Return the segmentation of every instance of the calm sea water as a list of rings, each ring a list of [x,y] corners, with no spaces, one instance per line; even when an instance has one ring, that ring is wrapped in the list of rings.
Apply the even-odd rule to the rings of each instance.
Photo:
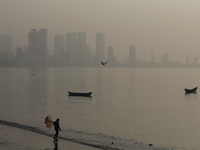
[[[198,150],[200,146],[200,102],[198,89],[196,94],[185,95],[184,88],[191,88],[200,85],[200,70],[197,68],[109,68],[102,67],[98,68],[0,68],[0,123],[13,126],[51,136],[55,130],[46,128],[44,121],[45,117],[50,114],[53,120],[60,117],[60,124],[62,131],[59,136],[64,139],[95,146],[106,149],[122,149],[126,150],[139,149],[157,149]],[[68,97],[68,91],[81,92],[93,92],[91,98],[81,97]],[[149,144],[154,144],[150,148]]]

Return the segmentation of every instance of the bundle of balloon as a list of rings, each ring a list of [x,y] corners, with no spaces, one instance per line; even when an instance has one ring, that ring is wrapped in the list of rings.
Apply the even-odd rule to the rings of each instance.
[[[45,119],[45,123],[47,128],[51,128],[53,124],[53,122],[51,116],[52,115],[48,115]]]

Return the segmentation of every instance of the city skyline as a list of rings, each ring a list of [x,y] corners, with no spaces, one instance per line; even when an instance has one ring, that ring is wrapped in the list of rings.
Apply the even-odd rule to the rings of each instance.
[[[61,36],[65,39],[62,40],[67,40],[67,38],[71,33],[74,37],[74,38],[80,41],[80,35],[78,34],[85,34],[84,37],[85,43],[85,47],[89,46],[90,51],[95,55],[96,55],[97,51],[96,51],[97,49],[96,48],[92,50],[91,51],[91,46],[87,45],[87,33],[83,31],[81,32],[71,32],[64,34],[67,36],[61,35],[53,35],[55,41],[55,36]],[[141,59],[140,57],[136,57],[138,58],[138,61],[147,61],[152,62],[152,53],[154,53],[153,56],[154,62],[162,62],[163,57],[161,57],[165,54],[167,54],[170,56],[167,52],[164,52],[157,56],[153,49],[149,50],[149,58],[145,59]],[[171,57],[169,57],[169,61],[179,61],[183,64],[188,63],[195,63],[198,59],[197,55],[192,58],[193,57],[185,56],[187,57],[181,59],[185,61],[182,61],[177,59],[171,60]],[[104,56],[100,57],[104,60],[108,59],[107,58],[106,54],[108,53],[107,50],[110,46],[108,42],[107,46],[108,45],[106,48],[105,43],[106,43],[105,39],[105,33],[96,33],[96,39],[98,34],[102,34],[104,36],[100,38],[104,38]],[[13,52],[16,56],[16,49],[19,48],[28,47],[29,45],[29,41],[28,39],[28,44],[20,47],[21,46],[13,47],[13,44],[9,49],[9,53]],[[117,58],[115,55],[115,59],[119,61],[120,63],[125,63],[123,62],[129,61],[130,57],[130,52],[129,54],[130,47],[131,45],[133,46],[135,45],[131,44],[129,45],[127,45],[128,48],[126,49],[127,53],[126,59],[123,61],[120,62]],[[73,43],[74,42],[72,38],[70,42],[70,40],[63,43],[64,44],[63,46],[64,50],[66,50],[72,48],[73,50],[73,47],[69,47],[69,46],[71,42]],[[3,36],[4,37],[10,40],[11,45],[13,43],[12,40],[14,40],[12,37],[12,35],[1,35],[0,33],[0,38],[1,40]],[[51,55],[55,55],[55,42],[53,42],[53,52],[50,51],[47,44],[48,53],[49,57]],[[36,30],[38,29],[34,28],[30,30],[32,31],[33,30],[37,31]],[[48,30],[44,28],[43,29],[39,29],[38,31],[43,30]],[[77,57],[77,52],[74,52],[76,53],[72,55],[76,55],[75,57]],[[47,34],[47,40],[52,37],[49,37]],[[30,32],[29,34],[28,32],[28,38],[29,36]],[[49,43],[48,41],[46,44]],[[4,45],[6,44],[5,42]],[[3,41],[2,39],[1,41]],[[79,58],[75,58],[77,59]],[[82,37],[83,39],[83,36]],[[96,44],[96,41],[95,42]],[[113,46],[112,47],[113,49]],[[136,47],[135,48],[136,50]]]
[[[153,0],[149,1],[141,0],[130,0],[124,1],[120,0],[100,1],[93,0],[75,1],[69,0],[65,1],[59,0],[33,0],[35,1],[20,0],[16,1],[2,0],[0,8],[2,13],[1,12],[0,19],[2,24],[0,28],[0,34],[7,35],[12,35],[13,48],[18,47],[28,46],[27,33],[33,28],[39,29],[44,28],[48,28],[48,50],[50,54],[53,54],[53,45],[54,35],[64,35],[69,32],[74,32],[78,33],[83,31],[87,33],[87,45],[90,45],[91,51],[95,53],[95,34],[101,32],[106,35],[105,47],[113,46],[114,53],[119,62],[123,62],[128,60],[128,53],[129,45],[134,45],[137,49],[137,57],[141,60],[149,60],[150,51],[153,50],[155,54],[155,62],[160,61],[160,56],[164,53],[169,53],[171,61],[179,60],[183,64],[188,56],[192,61],[195,56],[199,59],[200,49],[200,37],[199,35],[200,31],[198,11],[200,10],[200,2],[196,0],[186,1],[179,1],[167,0],[161,1]]]
[[[53,63],[54,65],[75,66],[94,66],[92,64],[93,62],[95,67],[100,61],[109,61],[109,66],[123,66],[123,64],[126,66],[149,66],[148,63],[153,64],[153,66],[159,66],[163,64],[169,66],[179,66],[182,64],[185,64],[189,66],[198,66],[198,58],[196,57],[193,58],[193,62],[189,57],[186,57],[185,63],[180,63],[179,59],[171,62],[169,53],[163,53],[160,57],[160,61],[155,62],[155,53],[152,49],[149,56],[151,61],[146,60],[142,61],[139,58],[138,60],[136,48],[134,45],[129,45],[128,53],[128,60],[123,62],[119,62],[115,56],[115,52],[112,46],[105,47],[106,38],[104,33],[96,33],[96,53],[92,53],[90,46],[86,44],[87,42],[87,32],[77,32],[79,33],[74,32],[66,33],[66,36],[60,35],[54,35],[54,54],[49,54],[47,45],[48,41],[48,30],[43,28],[43,29],[38,30],[34,28],[28,34],[28,42],[29,40],[28,47],[24,46],[24,49],[20,47],[16,47],[14,55],[9,51],[12,46],[12,35],[0,35],[0,44],[1,60],[18,60],[18,62],[26,64],[38,64]]]

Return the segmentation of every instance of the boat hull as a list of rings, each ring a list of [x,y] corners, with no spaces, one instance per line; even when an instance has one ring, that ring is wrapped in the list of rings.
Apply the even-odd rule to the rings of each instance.
[[[68,92],[69,96],[78,96],[91,97],[92,92],[84,93],[70,92]]]
[[[192,89],[186,89],[188,88],[184,89],[186,94],[192,93],[196,93],[196,91],[198,87],[196,87]]]

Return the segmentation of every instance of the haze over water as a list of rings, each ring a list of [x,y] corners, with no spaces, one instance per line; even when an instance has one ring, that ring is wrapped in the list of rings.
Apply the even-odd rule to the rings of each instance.
[[[112,148],[130,150],[134,148],[141,149],[166,149],[197,150],[200,146],[200,135],[199,131],[200,125],[200,116],[198,90],[196,94],[184,95],[184,88],[192,88],[200,84],[197,78],[200,74],[199,68],[181,68],[177,69],[169,68],[109,68],[100,67],[102,68],[0,68],[0,80],[1,84],[0,91],[0,103],[1,107],[0,112],[0,123],[4,122],[4,124],[9,125],[16,126],[15,123],[20,124],[20,128],[28,128],[35,132],[39,131],[43,134],[54,134],[54,130],[45,127],[44,120],[47,115],[51,114],[53,120],[60,117],[60,125],[62,130],[59,135],[63,138],[72,140],[78,142],[97,146],[102,148],[106,146]],[[91,98],[79,97],[68,97],[68,91],[77,92],[93,92]],[[153,147],[148,146],[153,143]]]
[[[69,32],[81,32],[83,31],[87,33],[87,45],[91,46],[91,50],[95,53],[95,34],[99,32],[105,33],[105,49],[106,51],[108,46],[113,46],[114,54],[119,61],[124,63],[128,58],[128,49],[129,45],[133,45],[136,47],[138,60],[150,61],[150,51],[153,50],[156,55],[156,61],[160,61],[160,56],[164,53],[168,53],[171,61],[177,60],[184,64],[187,56],[193,61],[195,57],[199,57],[200,44],[199,46],[200,36],[200,22],[199,17],[200,1],[196,0],[185,1],[183,0],[161,0],[163,1],[153,0],[148,1],[144,0],[79,0],[34,0],[30,1],[24,0],[1,0],[0,11],[1,9],[0,18],[1,23],[0,30],[0,34],[12,35],[13,52],[15,53],[16,47],[21,47],[28,46],[28,34],[32,28],[40,29],[44,28],[48,29],[48,46],[49,54],[53,54],[53,37],[56,35],[64,35]]]

